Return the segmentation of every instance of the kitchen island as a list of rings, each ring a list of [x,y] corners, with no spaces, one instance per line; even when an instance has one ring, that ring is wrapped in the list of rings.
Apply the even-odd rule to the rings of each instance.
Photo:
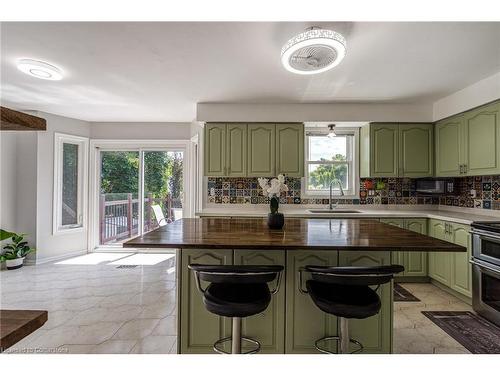
[[[320,337],[337,334],[337,319],[320,311],[307,296],[298,291],[298,270],[306,265],[374,266],[390,264],[392,251],[447,252],[466,252],[465,247],[371,220],[363,219],[311,219],[287,218],[283,230],[270,230],[263,218],[202,218],[198,219],[181,219],[125,243],[124,247],[177,249],[178,347],[178,353],[213,353],[212,346],[217,339],[230,335],[230,319],[213,315],[206,310],[192,274],[186,266],[191,263],[220,264],[280,264],[285,266],[285,273],[279,293],[275,294],[268,309],[262,313],[243,320],[243,335],[256,339],[262,343],[262,353],[315,353],[314,342]],[[387,284],[378,289],[382,302],[380,313],[367,319],[350,321],[350,336],[363,343],[366,353],[391,353],[393,316],[392,284]]]

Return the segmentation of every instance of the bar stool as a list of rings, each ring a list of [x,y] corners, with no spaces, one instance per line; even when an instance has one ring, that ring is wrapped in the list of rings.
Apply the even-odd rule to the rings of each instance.
[[[316,306],[324,312],[339,317],[339,336],[326,336],[317,340],[314,345],[318,351],[331,354],[335,353],[323,347],[328,341],[338,341],[340,345],[339,353],[344,354],[349,353],[349,343],[354,343],[357,347],[351,354],[363,351],[363,344],[349,337],[348,319],[364,319],[377,314],[381,307],[381,300],[376,292],[381,285],[390,282],[396,274],[404,271],[404,267],[400,265],[390,265],[389,266],[357,267],[307,266],[299,270],[299,289],[301,293],[309,295]],[[304,290],[302,281],[304,272],[311,274],[311,279],[306,281],[306,289]],[[375,289],[369,288],[376,285]]]
[[[237,265],[211,265],[189,264],[188,268],[194,272],[198,290],[203,294],[203,301],[208,311],[217,315],[232,318],[232,336],[223,338],[215,342],[213,346],[214,351],[223,354],[250,354],[260,352],[260,343],[253,339],[242,337],[241,332],[242,318],[252,316],[265,311],[271,300],[271,295],[278,292],[284,267],[277,265],[259,265],[255,266]],[[255,348],[241,353],[242,340],[253,344]],[[220,345],[231,340],[231,353],[223,350]],[[277,279],[274,290],[270,290],[268,284]],[[210,283],[204,290],[201,285],[201,280]]]

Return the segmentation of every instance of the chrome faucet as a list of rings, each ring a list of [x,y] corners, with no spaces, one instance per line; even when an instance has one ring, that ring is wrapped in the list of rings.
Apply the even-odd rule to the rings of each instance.
[[[338,184],[340,192],[340,196],[345,196],[341,181],[338,179],[333,179],[330,184],[329,189],[330,187],[329,202],[329,210],[332,210],[337,207],[338,204],[335,204],[335,208],[332,203],[333,191],[333,186],[336,182]]]

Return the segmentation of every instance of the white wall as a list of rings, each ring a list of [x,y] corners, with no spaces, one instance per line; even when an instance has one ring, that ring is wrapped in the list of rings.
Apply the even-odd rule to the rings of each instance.
[[[351,121],[408,122],[425,122],[432,121],[432,104],[362,104],[346,103],[324,104],[254,104],[198,103],[197,108],[197,121],[228,121],[243,122],[247,121],[258,122],[291,122],[314,121]]]
[[[36,161],[37,145],[37,133],[28,131],[26,132],[0,132],[1,149],[0,170],[0,227],[4,229],[16,232],[26,233],[28,242],[33,246],[36,246],[36,203],[37,165]]]
[[[441,99],[435,102],[433,106],[433,120],[436,121],[470,109],[495,100],[500,99],[500,72],[497,73],[463,89]]]
[[[17,199],[16,188],[16,146],[18,133],[3,131],[5,132],[0,132],[0,227],[3,229],[13,231],[17,231],[16,226],[17,211],[16,208],[16,197]]]
[[[43,262],[59,258],[86,251],[88,242],[88,225],[83,232],[52,235],[53,202],[54,158],[54,133],[58,132],[73,135],[89,137],[90,133],[90,128],[89,123],[82,121],[41,112],[37,112],[36,115],[47,119],[47,132],[37,132],[37,183],[36,187],[37,201],[37,221],[36,228],[37,263]]]
[[[90,125],[90,137],[93,139],[159,139],[182,140],[190,139],[190,123],[176,123],[146,122],[142,123],[136,122],[92,122]]]

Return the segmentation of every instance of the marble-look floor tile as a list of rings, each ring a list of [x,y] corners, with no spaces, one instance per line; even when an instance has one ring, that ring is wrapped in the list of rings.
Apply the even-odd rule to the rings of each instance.
[[[16,353],[128,353],[134,348],[137,353],[169,353],[176,339],[175,317],[166,319],[176,311],[175,278],[175,258],[152,265],[145,265],[130,269],[118,269],[108,261],[97,264],[91,264],[94,253],[87,256],[90,264],[72,264],[73,260],[81,262],[84,257],[79,257],[59,263],[24,267],[17,270],[0,272],[2,309],[39,309],[48,311],[48,320],[45,325],[10,348],[7,352]]]
[[[138,342],[134,347],[131,352],[135,354],[143,354],[147,353],[152,354],[169,354],[174,346],[176,342],[176,336],[148,336]]]
[[[421,313],[423,311],[451,311],[455,310],[466,311],[472,311],[471,306],[462,301],[450,294],[429,283],[402,283],[403,287],[419,298],[421,302],[409,303],[411,302],[395,302],[394,307],[394,353],[405,354],[437,354],[454,353],[459,354],[470,352]]]

